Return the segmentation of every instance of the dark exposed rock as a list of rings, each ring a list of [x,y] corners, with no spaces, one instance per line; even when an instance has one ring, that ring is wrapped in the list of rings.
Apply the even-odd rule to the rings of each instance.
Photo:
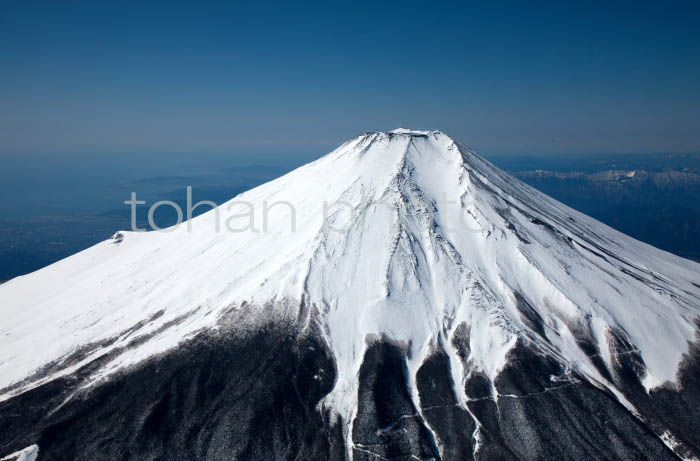
[[[505,444],[521,459],[624,459],[628,460],[651,459],[676,459],[675,455],[665,446],[652,430],[620,404],[607,392],[595,387],[579,376],[567,374],[555,360],[518,343],[509,353],[508,363],[495,382],[499,395],[497,404],[488,407],[489,412],[497,411],[498,426]],[[495,423],[490,421],[491,432]],[[496,419],[492,413],[489,418]]]
[[[40,446],[41,459],[97,460],[194,459],[344,459],[345,451],[341,430],[315,409],[319,401],[332,387],[335,377],[334,364],[325,345],[313,336],[299,337],[283,327],[272,326],[245,339],[203,335],[172,352],[132,370],[88,392],[77,395],[58,411],[50,415],[50,410],[60,404],[68,389],[76,386],[67,379],[57,380],[0,404],[0,426],[14,428],[10,433],[3,431],[0,440],[0,448],[5,454],[28,445],[28,440]]]
[[[464,364],[466,365],[470,354],[470,333],[469,326],[465,323],[460,323],[455,329],[452,339],[452,344],[457,351],[457,353]]]
[[[483,399],[492,397],[492,389],[490,379],[484,374],[477,370],[472,370],[466,380],[465,387],[465,391],[468,398],[473,399]]]
[[[409,459],[413,456],[422,459],[439,459],[436,442],[413,403],[407,384],[405,364],[405,355],[400,348],[387,342],[377,342],[368,346],[359,375],[359,389],[357,415],[353,423],[352,437],[355,460],[394,459]]]
[[[534,309],[526,299],[519,293],[515,292],[516,306],[521,315],[522,320],[527,326],[541,337],[546,340],[547,338],[544,327],[544,321],[536,309]]]
[[[646,422],[659,434],[669,431],[680,446],[678,450],[689,456],[700,457],[700,320],[695,320],[699,328],[698,341],[689,345],[689,350],[679,365],[677,386],[669,384],[647,391],[640,382],[644,375],[643,361],[636,350],[630,346],[622,333],[616,332],[614,340],[610,342],[615,375],[618,380],[618,386],[622,389],[625,396],[642,414]]]
[[[444,459],[468,459],[472,457],[473,447],[473,435],[476,428],[475,422],[466,410],[458,405],[458,399],[454,392],[455,387],[450,372],[450,365],[448,357],[441,349],[428,358],[418,371],[416,379],[421,408],[427,422],[437,437],[441,448],[440,452]]]
[[[468,365],[468,351],[464,350],[466,409],[459,402],[448,355],[438,346],[418,370],[415,380],[419,402],[414,401],[406,366],[407,355],[403,347],[380,339],[368,345],[359,374],[358,406],[349,435],[345,429],[348,423],[326,414],[318,403],[333,387],[336,377],[335,363],[321,335],[312,327],[302,334],[297,325],[281,322],[242,336],[234,334],[201,334],[178,348],[83,392],[81,374],[55,380],[0,404],[0,453],[10,453],[36,443],[40,448],[40,460],[221,460],[345,460],[349,449],[356,460],[410,459],[477,460],[647,459],[660,460],[678,459],[658,436],[668,430],[677,444],[676,453],[692,456],[697,454],[700,395],[700,349],[694,344],[683,362],[678,389],[668,386],[645,393],[638,379],[645,371],[622,331],[613,332],[614,377],[642,416],[635,416],[610,394],[522,339],[508,354],[506,365],[493,384],[486,375]],[[458,341],[468,344],[466,324]]]

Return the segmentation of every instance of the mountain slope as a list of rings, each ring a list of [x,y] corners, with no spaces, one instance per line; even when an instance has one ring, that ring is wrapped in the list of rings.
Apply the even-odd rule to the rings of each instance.
[[[634,240],[547,197],[501,171],[442,133],[402,130],[362,134],[317,161],[241,195],[221,207],[165,232],[127,232],[46,268],[0,285],[0,304],[5,321],[0,329],[0,421],[13,426],[0,441],[7,453],[38,443],[40,455],[89,459],[109,448],[109,458],[333,459],[468,459],[663,458],[698,455],[700,444],[697,334],[700,315],[700,266]],[[18,417],[16,408],[31,408]]]

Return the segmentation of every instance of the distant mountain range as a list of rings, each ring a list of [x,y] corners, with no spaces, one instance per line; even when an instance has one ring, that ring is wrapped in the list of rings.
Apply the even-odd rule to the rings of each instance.
[[[676,169],[666,168],[656,170],[638,169],[607,169],[593,172],[535,169],[512,171],[511,173],[539,190],[636,238],[668,251],[693,259],[700,259],[700,168],[694,167]],[[688,163],[693,165],[692,157]]]

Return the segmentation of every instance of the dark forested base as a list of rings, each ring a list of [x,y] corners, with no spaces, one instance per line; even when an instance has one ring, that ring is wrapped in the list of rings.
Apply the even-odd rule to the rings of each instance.
[[[649,426],[655,429],[657,433],[671,432],[677,445],[676,452],[689,459],[700,459],[700,319],[696,319],[698,341],[689,345],[689,349],[679,365],[678,378],[678,386],[667,385],[656,388],[647,393],[640,380],[640,370],[645,368],[640,354],[622,338],[613,343],[614,371],[618,386],[624,390],[625,397],[642,413]]]
[[[635,377],[640,367],[622,361],[611,371],[644,414],[641,418],[632,414],[612,396],[521,341],[509,354],[508,364],[493,384],[486,376],[468,368],[465,391],[469,401],[466,409],[458,401],[447,354],[438,346],[420,368],[415,379],[418,403],[410,388],[404,347],[381,339],[369,344],[359,373],[358,406],[349,435],[343,432],[348,424],[319,411],[319,402],[333,387],[337,372],[330,350],[316,332],[298,333],[293,325],[271,325],[252,334],[203,334],[175,350],[90,389],[73,395],[82,382],[78,376],[56,380],[0,404],[0,454],[4,455],[37,443],[40,448],[39,460],[344,460],[350,452],[356,460],[465,459],[490,460],[555,460],[578,459],[669,460],[678,458],[656,435],[667,429],[682,442],[686,455],[695,453],[700,431],[698,420],[699,359],[696,347],[685,360],[681,380],[684,390],[663,389],[641,394]],[[619,343],[619,357],[630,356]],[[467,333],[458,341],[468,341]],[[348,448],[345,435],[352,441]]]
[[[0,448],[6,454],[36,442],[40,448],[40,460],[184,460],[207,459],[215,460],[248,459],[343,459],[345,451],[340,428],[332,425],[315,409],[320,399],[330,391],[335,379],[335,368],[327,348],[313,337],[302,337],[289,333],[290,329],[272,326],[244,338],[211,337],[203,335],[172,353],[165,355],[75,398],[50,416],[41,419],[62,402],[68,380],[57,381],[0,404],[0,427],[11,427],[12,431],[1,431]]]
[[[400,348],[386,342],[378,342],[368,347],[359,375],[358,412],[354,421],[352,434],[354,459],[361,460],[390,459],[409,459],[413,455],[421,459],[433,459],[439,457],[436,442],[414,405],[407,384],[407,377],[405,371],[405,358]]]
[[[479,411],[474,404],[474,412],[489,422],[488,429],[492,437],[520,459],[528,460],[537,459],[560,460],[564,459],[657,460],[678,459],[650,428],[625,408],[610,394],[595,387],[580,376],[567,370],[554,360],[519,343],[509,354],[509,362],[496,380],[495,387],[499,397],[493,404],[483,404]]]

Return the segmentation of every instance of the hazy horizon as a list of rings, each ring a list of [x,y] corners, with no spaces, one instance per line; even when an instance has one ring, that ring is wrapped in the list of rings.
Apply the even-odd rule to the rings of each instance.
[[[209,2],[205,7],[178,2],[159,3],[123,2],[110,4],[79,2],[4,2],[0,8],[0,101],[0,157],[42,152],[94,152],[95,156],[115,152],[220,151],[249,146],[334,145],[367,130],[389,130],[402,126],[418,129],[440,129],[487,155],[689,151],[700,151],[700,5],[696,2],[675,2],[669,6],[652,2],[617,2],[613,4],[471,3],[432,5],[401,3],[331,5],[317,1],[302,9],[284,3],[273,8],[248,2]]]

